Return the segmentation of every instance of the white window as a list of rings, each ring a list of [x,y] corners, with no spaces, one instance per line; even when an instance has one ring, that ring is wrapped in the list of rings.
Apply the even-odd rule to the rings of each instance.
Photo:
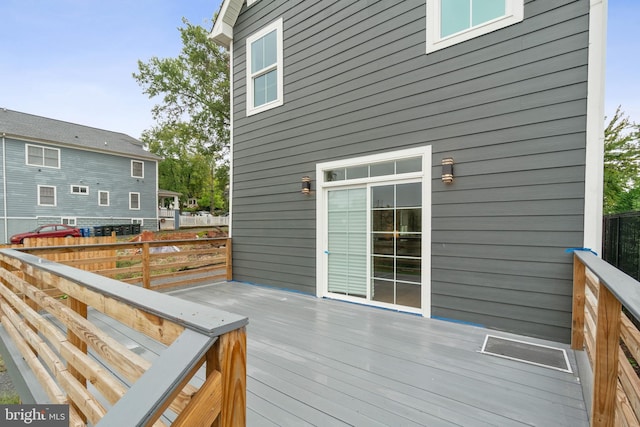
[[[135,178],[144,178],[144,163],[141,161],[132,160],[131,163],[131,176]]]
[[[513,24],[523,20],[524,10],[524,0],[426,0],[427,32],[426,36],[427,44],[426,49],[427,53],[435,51],[479,36]]]
[[[134,192],[130,192],[129,195],[129,209],[132,210],[140,210],[140,193]]]
[[[144,222],[144,219],[142,218],[132,218],[131,220],[131,224],[140,224],[142,226]]]
[[[76,218],[68,217],[62,217],[61,219],[61,223],[65,225],[72,226],[76,226],[77,224],[77,220]]]
[[[56,186],[48,186],[38,185],[38,206],[56,206]]]
[[[98,202],[99,206],[109,206],[109,192],[107,191],[99,191],[98,194],[99,198]]]
[[[58,149],[26,144],[26,165],[45,167],[60,168],[60,150]]]
[[[89,188],[88,186],[78,185],[71,185],[71,193],[74,194],[88,195],[89,193]]]
[[[247,103],[247,115],[255,114],[283,104],[283,44],[282,40],[283,28],[283,21],[280,19],[247,38],[246,44],[247,60]]]

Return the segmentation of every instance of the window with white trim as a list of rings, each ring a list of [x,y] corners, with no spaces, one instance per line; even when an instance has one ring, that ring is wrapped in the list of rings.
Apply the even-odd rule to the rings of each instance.
[[[144,178],[144,162],[135,160],[131,160],[131,177],[136,178]]]
[[[80,185],[71,185],[71,193],[73,194],[88,195],[89,193],[89,188],[88,186]]]
[[[38,185],[38,206],[56,206],[56,186],[50,186]]]
[[[524,0],[426,0],[426,22],[427,26],[426,37],[427,44],[426,49],[427,53],[442,49],[522,21],[524,14]]]
[[[25,153],[27,165],[54,168],[60,168],[60,151],[59,149],[26,144]]]
[[[247,116],[254,114],[279,106],[283,104],[283,19],[279,20],[269,25],[247,38],[246,44],[247,66],[246,84],[247,88],[246,102],[247,108]]]
[[[131,224],[138,224],[142,226],[144,222],[144,219],[142,218],[132,218],[131,220]]]
[[[65,225],[72,226],[76,226],[77,224],[77,219],[72,217],[62,217],[61,219],[61,223]]]
[[[99,191],[98,194],[98,202],[99,206],[109,206],[109,192],[107,191]]]
[[[140,193],[136,192],[130,192],[129,195],[129,209],[132,210],[140,210]]]

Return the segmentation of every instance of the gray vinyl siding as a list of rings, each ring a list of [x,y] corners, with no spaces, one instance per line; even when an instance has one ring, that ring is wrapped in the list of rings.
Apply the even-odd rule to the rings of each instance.
[[[420,146],[432,145],[432,315],[567,342],[571,320],[571,257],[564,249],[583,245],[583,230],[589,1],[525,2],[525,21],[433,53],[425,55],[425,0],[351,2],[351,1],[260,1],[242,11],[234,28],[233,169],[233,199],[234,279],[314,293],[316,287],[315,196],[300,195],[300,177],[310,175],[314,191],[316,163]],[[248,35],[283,17],[284,37],[284,105],[246,118],[245,109],[245,41]],[[455,159],[455,182],[448,187],[440,181],[440,160],[450,155]]]
[[[60,169],[26,165],[25,156],[25,141],[7,138],[5,142],[6,148],[6,176],[8,236],[34,228],[45,223],[59,222],[61,217],[77,218],[77,226],[89,226],[131,223],[131,218],[145,218],[145,228],[157,229],[157,182],[156,175],[157,163],[152,160],[109,154],[47,144],[28,142],[28,144],[60,149]],[[38,185],[54,186],[56,190],[56,206],[38,206]],[[131,160],[144,161],[144,178],[139,179],[131,177]],[[140,210],[129,210],[129,192],[140,192]],[[109,206],[99,206],[99,191],[109,191]],[[89,191],[88,195],[71,193],[71,185],[87,186]]]

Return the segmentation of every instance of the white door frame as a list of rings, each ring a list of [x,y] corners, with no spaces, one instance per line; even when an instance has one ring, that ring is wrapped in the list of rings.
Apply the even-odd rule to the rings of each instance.
[[[317,279],[316,292],[317,297],[328,297],[340,299],[420,314],[429,318],[431,314],[431,178],[432,150],[431,146],[419,147],[322,163],[316,164],[316,179],[317,183],[316,200],[316,275]],[[420,178],[422,183],[422,258],[421,309],[416,309],[341,295],[337,296],[329,292],[327,274],[328,263],[327,259],[328,239],[327,191],[331,189],[348,188],[354,186],[361,186],[373,183],[395,182]],[[422,171],[378,177],[335,181],[325,181],[324,170],[336,169],[422,156]],[[367,248],[367,271],[370,272],[370,248]]]

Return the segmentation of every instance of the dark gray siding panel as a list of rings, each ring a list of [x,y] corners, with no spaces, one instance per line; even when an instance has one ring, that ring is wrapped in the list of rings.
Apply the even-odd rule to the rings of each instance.
[[[425,55],[425,0],[352,2],[335,0],[260,1],[242,11],[234,30],[234,136],[233,199],[234,279],[315,293],[315,197],[300,195],[300,178],[308,174],[314,179],[316,163],[418,146],[432,145],[432,314],[542,337],[567,340],[569,336],[571,299],[571,258],[563,249],[582,245],[584,197],[588,17],[589,1],[525,2],[525,21],[431,54]],[[245,40],[250,34],[281,17],[284,23],[284,105],[246,118],[245,111]],[[439,179],[441,158],[448,156],[455,158],[455,183],[446,187]]]

